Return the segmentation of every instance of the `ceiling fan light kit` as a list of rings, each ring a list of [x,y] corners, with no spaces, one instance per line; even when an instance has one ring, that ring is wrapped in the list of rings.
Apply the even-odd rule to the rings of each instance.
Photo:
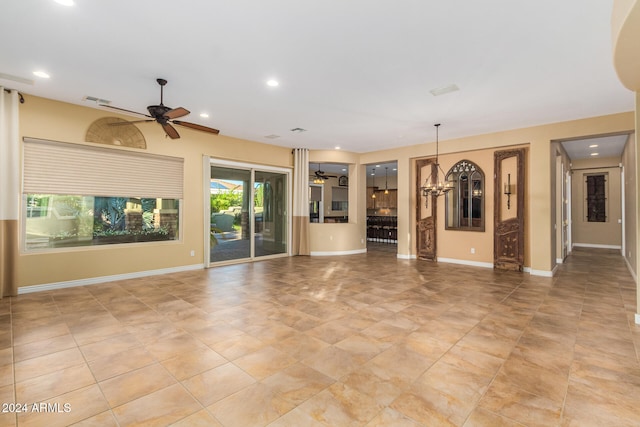
[[[168,137],[172,139],[177,139],[181,137],[173,125],[177,125],[212,134],[219,134],[219,130],[205,126],[193,123],[176,120],[175,119],[188,115],[191,112],[183,107],[173,108],[165,106],[163,102],[163,91],[164,87],[167,83],[166,79],[159,78],[155,80],[160,85],[161,91],[160,101],[159,105],[151,105],[147,107],[148,114],[133,111],[105,104],[99,104],[103,107],[144,116],[149,118],[141,120],[118,123],[112,125],[127,125],[135,123],[155,121],[160,124]]]
[[[330,178],[338,178],[338,176],[336,175],[329,175],[325,174],[325,172],[320,169],[320,165],[318,162],[318,170],[314,172],[313,178],[313,183],[316,184],[324,184],[325,180],[327,180]]]

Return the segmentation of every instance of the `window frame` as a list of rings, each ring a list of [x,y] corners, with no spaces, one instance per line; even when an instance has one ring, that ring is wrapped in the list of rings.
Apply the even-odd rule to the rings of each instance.
[[[123,149],[102,147],[24,137],[22,147],[22,172],[20,249],[22,253],[51,252],[111,247],[123,244],[143,244],[152,243],[161,244],[182,242],[183,232],[184,158],[147,153]],[[101,235],[92,228],[90,232],[81,228],[88,223],[83,223],[80,213],[67,219],[55,214],[53,219],[54,197],[78,197],[84,202],[83,198],[92,198],[93,203],[98,198],[122,198],[135,205],[134,200],[153,199],[171,200],[171,207],[165,212],[159,212],[166,208],[161,205],[154,209],[167,221],[170,238],[157,240],[161,236],[151,236],[154,232],[149,228],[132,226],[123,230],[113,230],[115,234],[122,233],[122,242],[108,244],[93,242]],[[27,221],[74,220],[79,222],[67,227],[45,229],[43,237],[48,239],[46,247],[29,246],[27,240]],[[49,197],[47,212],[41,212],[40,216],[29,215],[28,199],[35,194]],[[77,234],[68,236],[70,241],[75,236],[80,245],[49,247],[51,240],[67,229]],[[95,215],[90,227],[95,227],[96,219]],[[157,228],[159,235],[163,226],[159,224]],[[125,239],[124,235],[132,237],[137,238]],[[83,218],[89,214],[88,209]]]
[[[588,173],[584,174],[584,209],[585,213],[584,217],[584,221],[590,223],[609,223],[609,176],[608,172],[596,172],[594,173]],[[589,179],[602,177],[602,197],[598,194],[593,194],[590,192],[592,188],[589,184]],[[601,204],[602,212],[596,212],[595,219],[592,220],[592,216],[590,214],[591,206]],[[604,216],[602,220],[597,219],[602,215]],[[599,183],[594,182],[594,186]]]

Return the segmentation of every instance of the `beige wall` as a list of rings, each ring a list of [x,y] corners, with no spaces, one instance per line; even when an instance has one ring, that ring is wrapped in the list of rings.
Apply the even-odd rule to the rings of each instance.
[[[494,156],[496,149],[487,149],[443,155],[439,157],[439,162],[445,174],[455,164],[462,160],[468,160],[474,163],[483,171],[485,180],[484,187],[485,203],[484,201],[485,228],[484,232],[476,231],[469,231],[449,230],[445,229],[445,201],[443,196],[438,202],[437,223],[437,257],[477,263],[493,264],[494,256],[493,250],[494,234]],[[502,209],[503,213],[516,215],[516,200],[514,195],[510,209],[506,208],[506,199],[503,201],[505,205]],[[511,181],[514,186],[516,182],[516,169],[514,164]],[[527,250],[525,256],[525,265],[529,266],[530,262]],[[529,179],[528,167],[525,163],[525,174],[527,182]],[[527,246],[528,234],[525,229],[525,246]],[[509,149],[522,148],[528,148],[526,146],[508,147]],[[529,220],[525,217],[525,227]]]
[[[629,135],[622,157],[622,162],[624,170],[624,196],[625,204],[624,208],[625,222],[624,233],[625,251],[624,256],[633,274],[637,276],[637,264],[636,260],[638,224],[637,207],[637,193],[636,184],[637,180],[636,157],[636,133]]]
[[[182,139],[174,141],[165,138],[160,126],[151,123],[138,125],[147,140],[148,152],[185,158],[185,190],[182,238],[180,242],[78,249],[65,252],[21,254],[18,265],[20,286],[67,281],[95,277],[202,264],[204,260],[203,225],[204,221],[202,156],[206,155],[222,159],[284,167],[292,167],[291,149],[231,138],[223,135],[216,136],[180,128]],[[535,272],[550,272],[555,265],[555,241],[551,241],[555,220],[554,201],[550,196],[552,189],[551,141],[582,136],[628,131],[634,128],[634,113],[622,113],[606,116],[449,140],[439,141],[444,169],[463,157],[477,161],[466,153],[486,153],[487,159],[477,158],[485,171],[494,169],[492,165],[485,169],[492,152],[505,147],[528,146],[527,161],[527,192],[525,264]],[[366,249],[366,171],[363,165],[394,160],[398,162],[398,257],[415,257],[415,178],[412,163],[416,158],[435,155],[434,141],[413,146],[362,154],[331,150],[310,152],[310,162],[344,163],[349,165],[349,224],[312,224],[310,232],[312,252],[352,253]],[[21,108],[21,136],[79,143],[83,143],[87,127],[96,119],[113,113],[28,96]],[[490,226],[487,231],[481,235],[469,232],[449,232],[446,243],[440,240],[440,257],[486,262],[493,259]],[[470,253],[471,243],[477,249],[473,257]],[[488,215],[492,215],[491,202],[486,207]],[[492,186],[493,179],[487,179],[487,186]],[[195,258],[188,254],[195,249]]]
[[[628,250],[635,250],[635,257],[636,287],[636,296],[637,302],[635,319],[636,323],[640,323],[640,285],[638,284],[637,273],[637,269],[640,264],[640,251],[638,248],[638,242],[640,242],[640,227],[638,223],[640,216],[640,211],[638,197],[638,192],[640,189],[638,186],[638,176],[640,169],[640,157],[638,154],[638,126],[640,126],[640,93],[636,91],[635,104],[635,113],[634,117],[635,121],[636,131],[634,135],[635,139],[634,149],[635,159],[629,159],[635,164],[634,173],[636,178],[634,187],[629,187],[628,191],[633,191],[635,196],[635,205],[633,211],[634,212],[633,217],[635,221],[635,247],[629,247]]]
[[[622,84],[629,89],[635,92],[635,121],[636,129],[640,122],[640,51],[637,46],[640,38],[640,0],[614,0],[612,15],[612,46],[614,67]],[[637,150],[638,136],[636,131],[634,149],[635,159],[628,158],[634,165],[633,171],[636,178],[633,188],[635,204],[633,217],[636,222],[634,248],[626,248],[627,256],[635,258],[635,263],[629,263],[637,273],[637,267],[640,263],[640,255],[637,249],[637,243],[640,239],[637,221],[639,216],[637,196],[638,187],[637,172],[640,167]],[[637,285],[637,296],[636,323],[640,323],[640,285]],[[637,253],[628,255],[630,249],[634,249]]]
[[[613,65],[622,84],[629,89],[636,92],[640,90],[640,51],[638,48],[638,40],[640,40],[640,2],[637,0],[615,0],[613,6],[611,23],[612,29],[612,35]]]
[[[622,241],[621,181],[620,158],[603,158],[601,159],[584,159],[572,161],[572,233],[574,245],[598,245],[616,247],[621,247]],[[607,192],[608,214],[605,222],[587,222],[585,178],[587,174],[599,174],[604,173],[608,175],[607,182]]]
[[[442,157],[452,153],[462,153],[461,158],[468,151],[492,150],[511,146],[528,145],[526,186],[528,195],[527,199],[525,228],[529,237],[525,250],[525,265],[531,269],[533,273],[549,274],[556,266],[555,228],[556,215],[555,208],[556,200],[552,196],[555,192],[555,159],[555,154],[552,150],[552,141],[595,135],[630,131],[634,129],[634,114],[630,112],[585,119],[544,125],[489,134],[447,140],[445,130],[441,129],[440,152]],[[411,163],[415,158],[435,156],[435,140],[428,143],[406,147],[362,154],[360,161],[365,164],[396,160],[398,164],[398,256],[410,258],[415,256],[415,172]],[[450,254],[452,258],[467,260],[469,249],[465,243],[458,252]],[[460,238],[467,238],[468,233],[464,233]],[[443,246],[439,239],[438,246]]]
[[[106,246],[76,249],[52,253],[21,253],[18,262],[18,285],[23,286],[52,283],[194,265],[203,265],[204,258],[203,156],[283,167],[292,167],[291,149],[237,139],[224,136],[224,128],[221,135],[216,136],[180,127],[181,139],[171,140],[165,137],[161,127],[153,122],[137,125],[147,140],[147,152],[184,158],[185,184],[184,193],[181,241],[172,242],[148,243],[138,245],[133,244],[115,247]],[[116,114],[92,108],[87,108],[25,95],[26,102],[20,106],[20,137],[29,137],[84,144],[86,130],[93,121],[99,118]],[[190,250],[195,250],[195,257],[190,256]]]

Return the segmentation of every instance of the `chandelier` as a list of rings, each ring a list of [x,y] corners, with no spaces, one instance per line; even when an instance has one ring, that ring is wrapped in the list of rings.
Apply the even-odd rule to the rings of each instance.
[[[439,123],[434,125],[436,128],[436,142],[435,177],[432,169],[421,188],[422,195],[427,198],[425,203],[428,205],[429,196],[433,196],[438,197],[452,190],[453,188],[453,183],[446,180],[446,176],[439,163],[439,146],[438,130],[440,125]]]

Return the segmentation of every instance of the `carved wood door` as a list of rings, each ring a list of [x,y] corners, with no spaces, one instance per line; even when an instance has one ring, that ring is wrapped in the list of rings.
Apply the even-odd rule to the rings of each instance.
[[[437,261],[436,245],[437,205],[437,198],[432,196],[423,196],[420,188],[423,182],[433,173],[437,173],[434,159],[421,159],[416,162],[416,198],[417,202],[416,206],[417,240],[417,256],[419,259]]]
[[[524,215],[525,163],[524,159],[525,149],[495,151],[494,158],[494,269],[522,271],[524,263]]]

